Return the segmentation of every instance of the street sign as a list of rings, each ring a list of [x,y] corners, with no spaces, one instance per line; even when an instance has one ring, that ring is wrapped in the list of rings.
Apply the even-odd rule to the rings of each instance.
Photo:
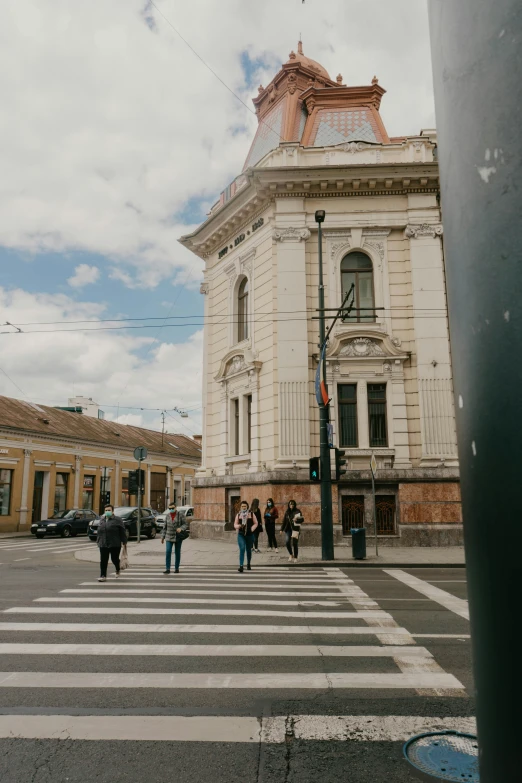
[[[334,448],[334,433],[333,426],[331,423],[327,423],[327,428],[328,444],[330,448]]]
[[[370,466],[372,473],[373,477],[375,477],[377,472],[377,461],[374,454],[372,453],[371,461],[370,462]]]
[[[134,451],[134,458],[139,461],[143,460],[147,458],[147,452],[148,454],[146,447],[137,447]]]

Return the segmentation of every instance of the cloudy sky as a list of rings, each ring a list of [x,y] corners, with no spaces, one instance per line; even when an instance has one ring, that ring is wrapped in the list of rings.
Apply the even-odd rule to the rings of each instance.
[[[109,415],[124,421],[159,428],[160,413],[139,408],[187,409],[190,417],[181,420],[174,411],[167,417],[169,431],[199,432],[203,298],[199,294],[202,265],[176,241],[202,221],[223,188],[241,171],[257,122],[248,109],[260,83],[267,84],[302,36],[305,54],[321,62],[334,77],[341,71],[346,84],[368,84],[375,74],[387,91],[381,111],[390,136],[415,133],[434,124],[426,0],[153,0],[4,0],[0,7],[0,91],[3,97],[0,132],[0,323],[16,324],[24,333],[0,326],[0,394],[58,405],[78,393],[95,398]]]

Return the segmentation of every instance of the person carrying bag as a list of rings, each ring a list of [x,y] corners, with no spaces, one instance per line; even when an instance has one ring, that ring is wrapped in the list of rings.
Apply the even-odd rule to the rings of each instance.
[[[297,508],[295,500],[291,499],[288,504],[280,531],[284,532],[286,537],[286,546],[289,553],[289,562],[297,562],[298,558],[298,547],[301,525],[304,520],[300,510]]]
[[[247,501],[241,501],[240,510],[236,516],[234,523],[234,528],[238,531],[239,563],[238,573],[243,573],[243,568],[245,553],[247,557],[247,570],[251,570],[251,560],[252,548],[254,541],[254,531],[256,530],[258,523],[256,518],[249,509]]]
[[[100,552],[100,576],[98,581],[102,582],[106,581],[108,561],[110,556],[116,570],[116,577],[119,577],[121,568],[120,559],[120,552],[122,545],[125,547],[127,543],[127,536],[124,524],[122,519],[114,515],[114,509],[112,505],[108,504],[106,506],[97,531],[97,542]]]
[[[172,550],[174,547],[175,555],[175,567],[174,572],[179,574],[179,569],[181,557],[181,548],[183,540],[189,537],[188,525],[185,518],[178,513],[175,503],[171,502],[169,505],[169,510],[166,517],[161,540],[162,544],[166,543],[166,565],[164,574],[171,574],[171,566]]]

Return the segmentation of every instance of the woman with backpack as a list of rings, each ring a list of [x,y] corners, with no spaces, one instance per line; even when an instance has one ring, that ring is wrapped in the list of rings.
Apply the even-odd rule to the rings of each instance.
[[[236,516],[234,523],[234,528],[238,531],[239,565],[238,572],[243,573],[243,568],[245,553],[247,557],[247,570],[251,570],[251,556],[254,539],[254,532],[257,527],[257,519],[249,509],[249,504],[245,501],[241,501],[240,510]]]
[[[289,553],[289,562],[297,562],[298,558],[298,543],[301,526],[303,519],[301,512],[297,507],[295,500],[289,500],[287,509],[285,513],[280,532],[284,532],[286,537],[286,546]]]
[[[278,552],[278,548],[275,529],[276,521],[278,518],[278,511],[272,498],[268,498],[264,513],[265,527],[268,539],[268,547],[271,552],[274,548],[276,553]]]
[[[174,547],[175,555],[175,573],[179,573],[179,569],[181,556],[181,548],[183,540],[188,537],[188,526],[185,518],[178,513],[175,503],[171,502],[169,505],[169,510],[165,517],[165,522],[161,540],[162,544],[166,542],[166,566],[164,574],[170,574],[171,570],[171,564],[172,550]]]
[[[254,532],[254,540],[253,551],[257,553],[261,553],[260,552],[258,544],[259,540],[259,536],[263,531],[261,513],[259,507],[259,500],[256,498],[252,500],[250,509],[253,514],[257,520],[258,525]]]

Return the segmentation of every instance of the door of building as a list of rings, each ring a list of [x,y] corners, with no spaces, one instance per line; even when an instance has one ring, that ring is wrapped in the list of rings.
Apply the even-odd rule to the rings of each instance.
[[[240,509],[241,499],[238,488],[228,490],[227,518],[225,521],[225,530],[233,530],[234,521],[236,516]]]
[[[151,473],[150,505],[155,511],[163,512],[166,507],[166,473]]]
[[[32,523],[42,520],[42,501],[43,491],[44,471],[35,471],[32,510]]]
[[[365,511],[364,496],[342,495],[342,529],[343,535],[348,536],[352,528],[360,528],[364,527]]]

